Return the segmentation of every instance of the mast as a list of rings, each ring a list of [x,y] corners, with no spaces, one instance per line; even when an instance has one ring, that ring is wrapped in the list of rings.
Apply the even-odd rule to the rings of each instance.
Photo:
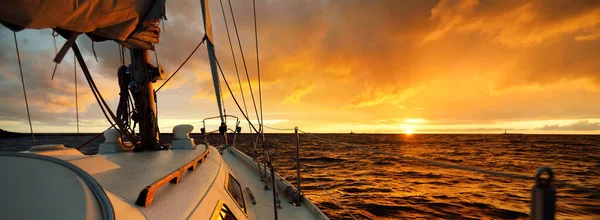
[[[155,95],[152,83],[161,77],[156,78],[154,72],[160,72],[160,68],[153,67],[149,63],[148,49],[130,49],[131,60],[131,64],[129,68],[132,82],[130,84],[129,88],[132,92],[135,101],[135,105],[138,112],[137,117],[132,119],[139,122],[139,134],[141,138],[139,145],[135,149],[136,151],[153,150],[158,150],[163,149],[158,145],[159,135],[156,108]]]
[[[219,76],[217,70],[216,58],[215,53],[213,41],[212,28],[212,24],[210,18],[208,3],[208,0],[200,0],[201,4],[201,7],[203,18],[205,34],[207,38],[206,42],[211,70],[215,92],[219,110],[219,114],[221,119],[221,127],[225,126],[224,121],[224,117],[222,109],[221,93],[219,85]]]

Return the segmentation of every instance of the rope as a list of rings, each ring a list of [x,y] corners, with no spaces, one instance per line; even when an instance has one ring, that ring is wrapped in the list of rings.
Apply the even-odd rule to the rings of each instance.
[[[257,71],[258,79],[259,95],[260,115],[260,121],[259,123],[260,129],[262,133],[263,140],[264,142],[264,128],[263,130],[264,124],[263,110],[262,99],[261,78],[260,71],[259,52],[258,37],[257,24],[256,11],[256,7],[255,0],[253,0],[254,21],[255,42],[256,54]]]
[[[249,118],[248,117],[243,111],[239,103],[233,94],[233,93],[230,86],[227,81],[220,65],[215,55],[215,60],[219,70],[227,87],[230,94],[236,105],[244,117],[248,122],[252,129],[257,133],[259,133],[255,126],[251,123]],[[213,49],[214,51],[214,48]]]
[[[283,128],[279,128],[267,126],[263,125],[264,128],[272,129],[272,130],[287,131],[293,131],[296,129],[290,128],[292,129]],[[247,124],[246,122],[242,122],[242,123],[246,123]]]
[[[73,43],[72,48],[75,55],[85,76],[89,86],[93,93],[104,115],[109,123],[113,127],[117,126],[117,130],[118,130],[120,134],[125,134],[133,143],[132,147],[135,147],[137,144],[137,137],[131,134],[126,130],[124,126],[116,117],[100,93],[93,80],[81,53],[76,43]],[[115,123],[112,123],[111,118]]]
[[[236,72],[236,74],[240,88],[240,92],[242,96],[242,99],[245,113],[248,114],[247,106],[246,104],[245,97],[242,86],[236,59],[232,44],[229,30],[227,20],[226,18],[222,0],[220,0],[220,3],[224,20],[227,34],[231,52]],[[249,125],[249,130],[251,131],[250,127]]]
[[[26,88],[25,86],[23,73],[18,44],[16,36],[16,32],[13,31],[14,40],[16,48],[17,55],[19,68],[21,79],[24,97],[25,102],[26,106],[27,113],[32,140],[34,147],[36,144],[36,143],[32,127],[32,123],[28,104],[28,100],[26,92]]]
[[[220,100],[223,110],[223,115],[226,117],[222,117],[223,122],[226,124],[227,124],[227,119],[226,115],[227,115],[225,102],[224,101],[223,91],[221,85],[221,81],[222,80],[218,79],[218,85],[221,99]],[[215,56],[216,58],[216,55]]]
[[[79,118],[78,99],[78,90],[77,77],[77,73],[76,71],[77,67],[76,58],[74,55],[74,74],[75,92],[76,110],[76,117],[77,135],[77,146],[79,146],[80,142],[80,138]]]
[[[247,67],[245,59],[241,42],[239,35],[235,18],[231,3],[231,0],[228,0],[234,26],[241,55],[247,79],[247,82],[249,86],[252,99],[257,119],[260,125],[259,113],[256,104],[254,96],[252,87],[251,85]],[[257,133],[259,133],[258,130]]]
[[[303,168],[318,184],[323,190],[324,191],[335,201],[338,205],[339,206],[344,209],[345,212],[353,219],[358,219],[350,213],[334,196],[328,191],[314,175],[303,163],[299,163]]]
[[[131,120],[130,120],[132,113],[137,115],[137,110],[133,104],[134,103],[130,103],[131,98],[128,87],[131,80],[129,74],[126,73],[126,67],[124,66],[119,67],[117,75],[119,88],[119,99],[116,112],[116,119],[123,125],[125,129],[128,129],[132,134],[134,130],[130,129],[131,127]]]
[[[98,134],[91,139],[87,141],[81,145],[80,145],[75,149],[79,150],[96,139],[102,135],[103,135],[105,131],[114,127],[114,125],[113,125],[109,127],[102,132]]]
[[[172,77],[176,75],[178,72],[187,62],[197,50],[204,42],[207,38],[207,36],[205,35],[198,45],[195,48],[190,54],[184,61],[176,70],[158,89],[156,89],[156,92],[160,91],[160,89],[164,86],[170,81]]]
[[[263,127],[274,130],[285,131],[295,131],[295,129],[291,128],[292,129],[279,128],[271,127],[263,125]]]
[[[73,44],[73,51],[74,51],[80,65],[83,70],[85,76],[89,86],[93,93],[102,111],[109,123],[110,124],[114,127],[114,125],[111,120],[109,116],[107,114],[103,104],[103,100],[101,96],[99,95],[96,87],[89,73],[85,64],[82,55],[80,58],[80,52],[76,44]]]
[[[496,176],[516,179],[527,180],[535,180],[536,177],[519,174],[511,173],[507,173],[495,171],[485,170],[473,167],[464,166],[453,164],[440,162],[416,157],[403,155],[374,149],[367,148],[343,142],[336,141],[318,136],[301,130],[299,128],[299,131],[305,134],[321,140],[327,141],[345,146],[369,151],[380,154],[389,155],[409,160],[420,162],[439,167],[455,169]],[[587,192],[595,195],[600,197],[600,191],[596,189],[588,188],[584,187],[558,180],[554,180],[555,185],[560,186],[569,187],[578,190]]]
[[[58,52],[56,42],[56,36],[58,36],[58,32],[57,34],[55,30],[54,29],[52,34],[51,34],[53,37],[54,44],[54,48],[55,56],[56,56]],[[56,72],[58,63],[56,61],[55,64],[51,79],[52,80],[53,80]]]
[[[92,51],[95,58],[96,62],[100,62],[98,60],[98,57],[95,50],[95,44],[93,40],[92,42]]]

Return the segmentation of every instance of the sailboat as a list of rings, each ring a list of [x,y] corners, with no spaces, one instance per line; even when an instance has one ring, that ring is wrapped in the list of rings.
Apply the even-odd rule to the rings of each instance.
[[[505,129],[504,133],[500,133],[503,135],[523,135],[523,133],[507,133],[507,130]]]
[[[188,123],[173,127],[173,141],[168,145],[161,145],[155,98],[157,90],[153,84],[163,80],[167,83],[177,70],[165,80],[164,68],[150,64],[148,54],[159,41],[161,29],[158,24],[162,19],[166,19],[165,0],[133,0],[129,1],[99,0],[78,1],[72,0],[49,1],[37,0],[6,0],[0,8],[0,23],[14,32],[16,51],[20,61],[16,32],[27,28],[36,29],[50,28],[67,40],[54,58],[55,63],[60,63],[68,51],[72,50],[100,108],[111,125],[103,134],[105,138],[96,155],[85,155],[76,149],[66,148],[62,144],[36,145],[24,152],[0,152],[0,174],[4,179],[0,183],[0,216],[7,219],[240,219],[329,219],[326,215],[302,193],[298,152],[298,128],[294,128],[296,135],[296,165],[297,181],[294,185],[276,174],[270,159],[269,147],[265,143],[262,115],[254,125],[238,104],[240,112],[256,135],[255,154],[261,147],[263,162],[236,149],[236,137],[241,131],[239,118],[223,112],[219,74],[224,75],[215,54],[212,26],[208,9],[208,0],[200,0],[205,34],[200,44],[206,44],[219,116],[205,118],[200,130],[205,140],[195,140],[188,135],[198,129]],[[120,98],[116,113],[111,110],[96,86],[76,41],[83,33],[93,41],[113,41],[130,50],[131,63],[117,68]],[[502,177],[536,181],[532,189],[531,212],[532,219],[553,219],[556,206],[556,191],[552,183],[598,194],[596,189],[591,189],[555,180],[551,168],[541,167],[534,177],[481,169],[388,152],[370,148],[361,148],[374,153],[436,166]],[[212,146],[206,138],[210,133],[223,136],[224,145]],[[314,138],[357,149],[357,145],[336,141],[302,131]],[[207,131],[206,120],[220,120],[221,124],[216,131]],[[229,129],[226,118],[235,120],[235,126]],[[24,99],[27,106],[26,90],[23,84]],[[222,78],[231,94],[231,89]],[[350,217],[355,217],[344,208]],[[231,143],[228,136],[233,136]]]
[[[261,124],[250,126],[257,134],[256,145],[264,149],[266,161],[262,163],[234,148],[236,135],[241,131],[238,121],[234,129],[228,128],[224,118],[236,118],[222,113],[218,71],[208,5],[208,0],[200,0],[205,32],[203,40],[207,47],[217,102],[219,106],[219,116],[204,119],[222,120],[217,132],[208,132],[204,126],[200,131],[206,135],[216,133],[225,137],[226,145],[212,146],[206,139],[200,143],[189,137],[190,132],[199,129],[187,123],[173,127],[173,142],[167,146],[160,144],[155,98],[156,93],[153,84],[165,78],[164,69],[149,63],[148,51],[153,50],[160,37],[159,20],[166,19],[165,0],[105,1],[76,1],[72,0],[54,1],[31,0],[25,1],[10,0],[4,2],[0,12],[0,22],[15,32],[15,44],[17,31],[28,28],[37,29],[50,28],[67,40],[53,60],[59,64],[67,52],[72,50],[94,95],[111,126],[104,132],[105,142],[100,144],[98,155],[85,155],[76,149],[66,148],[62,144],[48,145],[37,145],[24,152],[0,152],[0,173],[4,179],[0,184],[0,215],[6,219],[329,219],[326,215],[302,194],[298,170],[298,182],[295,186],[276,174],[270,161],[268,147],[264,143]],[[109,107],[96,87],[76,42],[83,33],[94,41],[112,40],[130,50],[131,64],[119,67],[118,72],[121,97],[116,114]],[[233,135],[233,141],[228,143],[227,135]],[[139,122],[139,132],[134,128]]]

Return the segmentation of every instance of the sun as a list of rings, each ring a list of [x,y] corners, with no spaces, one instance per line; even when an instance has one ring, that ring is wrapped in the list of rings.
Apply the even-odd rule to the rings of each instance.
[[[411,127],[407,127],[404,132],[405,134],[409,135],[413,134],[413,129]]]

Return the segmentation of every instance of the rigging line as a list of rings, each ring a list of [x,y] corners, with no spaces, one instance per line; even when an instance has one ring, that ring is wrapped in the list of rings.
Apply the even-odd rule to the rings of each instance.
[[[90,77],[87,73],[86,75],[86,70],[83,70],[84,74],[92,92],[96,99],[102,111],[109,123],[110,124],[114,127],[114,125],[106,113],[106,110],[103,108],[106,107],[102,105],[102,103],[99,98],[99,95],[95,87],[95,85],[93,85],[93,81],[91,81],[91,75]],[[81,56],[81,60],[79,60],[80,57],[76,54],[80,53],[78,48],[75,43],[74,45],[73,43],[73,50],[78,61],[79,62],[82,69],[87,68],[82,62],[83,62],[83,58]]]
[[[55,57],[58,52],[56,42],[56,36],[58,36],[58,34],[53,28],[53,33],[51,34],[53,37],[54,45],[54,47]],[[58,64],[56,61],[55,64],[51,79],[52,80],[53,80],[57,69]]]
[[[219,78],[218,85],[221,98],[220,101],[223,109],[224,115],[226,117],[223,117],[225,125],[227,123],[227,119],[226,115],[227,115],[225,103],[224,101],[225,97],[223,95],[223,91],[221,85],[221,81]]]
[[[158,105],[157,90],[154,90],[153,93],[154,93],[155,109],[155,120],[158,122],[159,113],[158,112],[159,110]],[[157,53],[157,49],[154,43],[152,43],[152,44],[154,48],[154,52],[156,64],[157,69],[159,66],[159,61]],[[160,128],[157,127],[158,131],[159,134],[160,132]]]
[[[156,92],[160,91],[160,89],[164,86],[170,81],[172,77],[176,75],[176,74],[187,62],[197,50],[200,46],[201,45],[204,43],[207,38],[207,37],[205,34],[201,41],[190,54],[184,61],[176,70],[157,90],[156,88]]]
[[[264,122],[263,112],[262,97],[261,80],[260,69],[259,54],[258,37],[257,24],[256,11],[256,7],[255,0],[253,0],[254,21],[255,42],[256,54],[257,71],[258,79],[259,100],[260,112],[260,120],[259,124],[261,132],[263,132],[263,133],[262,137],[264,141],[264,128],[263,130]]]
[[[124,61],[123,57],[122,48],[121,48],[122,46],[118,43],[117,42],[118,48],[118,52],[120,60],[122,65],[124,65]]]
[[[75,55],[77,59],[89,85],[104,115],[108,121],[113,127],[116,126],[120,134],[125,133],[128,137],[132,139],[134,144],[133,143],[132,147],[136,146],[137,138],[129,133],[125,128],[126,128],[121,122],[117,120],[115,115],[99,92],[99,91],[93,80],[81,53],[76,43],[73,43],[72,48]],[[114,125],[111,120],[111,118],[115,123]],[[110,116],[106,113],[107,111],[110,115]]]
[[[77,74],[77,70],[76,72],[77,66],[76,58],[74,55],[74,76],[75,92],[76,110],[76,117],[77,135],[77,146],[79,146],[80,142],[80,134],[79,121],[79,117],[78,98],[78,93]]]
[[[95,44],[93,40],[92,42],[92,51],[95,58],[96,62],[100,62],[98,60],[98,57],[95,50]]]
[[[222,0],[220,0],[220,3],[224,20],[225,25],[229,43],[234,65],[236,71],[236,75],[238,80],[238,84],[240,88],[240,92],[242,96],[242,99],[245,113],[248,114],[248,112],[242,85],[237,64],[237,62],[233,48],[232,44],[229,30],[227,20],[226,18]],[[249,130],[252,131],[250,128],[249,126]]]
[[[243,50],[240,39],[234,14],[231,3],[231,0],[228,0],[234,26],[241,55],[247,79],[247,83],[248,83],[255,111],[258,122],[259,124],[260,122],[259,116],[258,112],[251,83],[250,84],[250,79],[244,55]]]
[[[279,128],[267,126],[263,125],[264,128],[272,129],[273,130],[288,131],[293,131],[296,129],[292,128]],[[245,122],[240,122],[243,123],[248,124]]]
[[[230,86],[227,81],[218,60],[215,55],[215,60],[219,70],[228,89],[232,98],[240,111],[244,117],[248,122],[252,129],[257,133],[258,133],[258,131],[255,126],[251,123],[249,118],[248,117],[243,111],[239,103],[233,94],[233,93]],[[214,48],[213,49],[214,51]]]
[[[96,139],[104,134],[104,132],[105,132],[110,129],[114,127],[116,125],[112,125],[106,129],[102,132],[98,134],[91,139],[87,141],[81,145],[80,145],[75,149],[79,150]]]
[[[272,130],[287,131],[293,131],[296,129],[290,128],[291,129],[283,128],[279,128],[271,127],[263,125],[261,125],[265,128],[272,129]]]
[[[303,168],[318,184],[338,205],[338,206],[342,207],[347,214],[353,219],[358,219],[350,213],[334,196],[322,185],[314,175],[303,163],[299,163]]]
[[[34,147],[36,144],[35,138],[32,127],[32,123],[28,104],[28,100],[26,92],[26,88],[25,86],[23,73],[19,50],[18,43],[16,35],[16,32],[13,31],[14,40],[17,54],[19,69],[21,78],[22,86],[27,113],[29,124],[32,139],[33,145]]]
[[[353,219],[356,219],[338,200],[332,196],[324,186],[320,183],[312,172],[301,162],[297,163],[302,166],[305,171],[315,180],[322,189],[324,191],[342,208],[346,211],[346,213],[350,215]],[[270,155],[281,158],[282,160],[286,159],[289,161],[294,162],[298,162],[294,159],[289,158],[285,158],[277,154],[271,152]]]
[[[424,163],[438,167],[453,169],[455,169],[472,172],[502,177],[525,180],[535,180],[536,177],[519,174],[511,173],[507,173],[496,171],[486,170],[473,167],[463,166],[449,163],[445,163],[421,158],[412,156],[408,156],[374,149],[367,148],[360,146],[356,144],[351,144],[343,142],[336,141],[318,136],[301,130],[299,128],[299,131],[307,135],[314,137],[318,139],[335,143],[349,147],[366,150],[375,153],[394,156],[400,158]],[[555,185],[569,187],[578,190],[587,192],[600,197],[600,190],[585,187],[559,180],[554,180]]]
[[[89,77],[85,74],[83,75],[85,76],[87,82],[90,87],[95,98],[98,103],[100,108],[107,120],[111,126],[112,127],[116,126],[115,125],[107,114],[105,108],[100,100],[99,95],[92,84],[94,82],[91,82]],[[83,69],[83,64],[82,67]]]

